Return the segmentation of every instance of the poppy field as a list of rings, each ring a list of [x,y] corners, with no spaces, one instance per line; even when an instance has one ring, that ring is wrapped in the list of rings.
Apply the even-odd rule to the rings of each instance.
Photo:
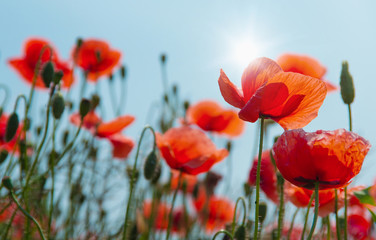
[[[372,126],[365,124],[364,118],[372,122],[372,103],[362,97],[368,85],[359,77],[359,67],[367,64],[341,52],[336,69],[330,69],[334,64],[324,64],[331,55],[303,48],[316,42],[303,38],[298,48],[279,47],[276,55],[264,50],[265,44],[249,50],[238,41],[234,46],[243,46],[239,54],[224,54],[229,60],[214,57],[214,66],[210,64],[197,70],[191,68],[202,63],[212,50],[200,36],[207,34],[203,32],[195,34],[200,55],[188,57],[187,53],[162,44],[168,51],[159,48],[159,35],[143,37],[136,34],[126,50],[119,46],[116,37],[94,36],[84,30],[84,35],[73,38],[57,38],[47,30],[40,36],[25,30],[24,37],[1,45],[0,77],[3,73],[7,80],[0,83],[0,239],[113,239],[132,240],[185,239],[189,240],[304,239],[376,239],[376,176],[372,162],[374,139]],[[150,47],[145,40],[155,41],[153,60],[143,58],[140,49]],[[174,46],[168,39],[183,39],[172,33],[161,37]],[[209,72],[211,79],[205,79],[197,73]],[[176,12],[186,16],[183,10],[171,3]],[[261,8],[269,5],[251,3],[250,7]],[[148,27],[140,28],[135,32],[148,33]],[[159,19],[164,19],[164,14],[152,13]],[[111,31],[105,26],[98,31]],[[175,82],[176,75],[184,80]],[[169,9],[163,9],[162,13],[169,14]],[[203,16],[203,25],[209,21]],[[71,29],[84,26],[79,23]],[[187,45],[188,52],[195,48]]]

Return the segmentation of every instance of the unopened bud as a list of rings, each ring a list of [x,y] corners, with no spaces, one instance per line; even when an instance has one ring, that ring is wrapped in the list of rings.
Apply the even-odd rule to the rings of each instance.
[[[152,183],[155,184],[157,183],[161,175],[162,171],[162,166],[160,162],[158,160],[158,162],[155,169],[153,177],[151,180]]]
[[[120,74],[122,79],[124,80],[126,78],[127,74],[127,70],[125,66],[126,65],[122,65],[120,69]]]
[[[234,236],[236,240],[245,240],[246,238],[246,230],[244,225],[242,225],[238,227],[235,233],[235,236]]]
[[[5,136],[5,141],[7,142],[11,141],[14,137],[17,131],[19,125],[19,121],[17,113],[13,112],[9,117],[7,123],[6,131]]]
[[[65,105],[65,104],[63,96],[60,92],[56,92],[58,93],[55,93],[52,99],[52,112],[55,119],[60,119],[60,118],[64,111]]]
[[[80,104],[80,108],[79,112],[81,116],[82,119],[87,115],[90,110],[91,103],[90,102],[88,99],[82,99]]]
[[[3,112],[3,108],[1,106],[0,108],[0,118],[2,116]]]
[[[187,111],[190,105],[190,102],[188,101],[184,101],[183,106],[185,111]]]
[[[108,76],[108,79],[110,83],[112,82],[114,77],[112,73],[111,72]]]
[[[83,43],[83,39],[82,38],[78,38],[76,42],[76,46],[78,50],[82,45]]]
[[[266,217],[267,211],[267,204],[265,202],[261,202],[259,205],[259,219],[261,224],[262,224]]]
[[[2,164],[6,159],[8,155],[8,151],[4,149],[3,148],[0,152],[0,164]]]
[[[64,146],[66,146],[68,141],[69,133],[69,132],[67,129],[65,132],[64,130],[62,141]]]
[[[353,102],[355,95],[354,85],[352,76],[349,71],[348,61],[344,61],[342,64],[342,69],[340,79],[341,95],[343,100],[345,104],[350,104]]]
[[[167,94],[164,94],[164,100],[167,104],[169,102],[169,98]]]
[[[100,101],[100,97],[96,94],[93,94],[91,98],[91,106],[92,110],[96,110],[94,109],[99,105]]]
[[[27,117],[27,118],[24,119],[24,128],[27,132],[30,128],[31,124],[31,119]]]
[[[166,54],[161,54],[160,58],[163,65],[165,63],[167,58]]]
[[[2,183],[4,186],[6,188],[10,191],[14,190],[13,189],[13,185],[11,180],[10,177],[7,176],[2,179]]]
[[[178,89],[177,85],[174,84],[172,88],[173,94],[176,95],[177,95]]]
[[[55,85],[59,84],[64,75],[63,71],[60,70],[60,71],[55,72],[54,75],[53,80]]]
[[[43,81],[46,87],[49,88],[50,84],[53,80],[54,76],[54,67],[52,62],[50,61],[46,63],[43,69],[41,74],[42,78]]]
[[[144,177],[148,180],[152,179],[153,176],[155,172],[156,167],[158,163],[158,159],[156,154],[153,150],[147,157],[144,166]]]
[[[228,141],[226,145],[226,148],[228,152],[231,152],[232,148],[232,142],[230,141]]]

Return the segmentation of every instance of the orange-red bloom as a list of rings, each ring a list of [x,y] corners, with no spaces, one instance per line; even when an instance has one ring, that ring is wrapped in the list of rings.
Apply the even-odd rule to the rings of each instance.
[[[285,72],[293,72],[298,73],[320,79],[326,84],[327,90],[328,92],[337,90],[339,88],[333,84],[329,82],[324,80],[323,78],[327,70],[319,61],[309,56],[304,55],[292,54],[283,54],[276,61]]]
[[[242,75],[242,90],[238,89],[228,78],[222,70],[218,81],[221,93],[225,100],[227,102],[233,106],[241,109],[238,116],[243,120],[251,122],[257,121],[259,117],[269,118],[275,121],[285,129],[292,129],[304,127],[317,116],[318,111],[324,100],[326,95],[326,88],[324,83],[318,79],[296,73],[284,72],[278,64],[272,60],[267,58],[259,58],[250,63]]]
[[[261,163],[260,180],[260,186],[263,191],[270,200],[277,204],[279,200],[279,197],[277,187],[277,180],[275,168],[271,160],[270,155],[271,154],[270,150],[267,150],[262,153]],[[249,174],[249,178],[248,183],[251,185],[256,185],[256,173],[257,171],[258,157],[254,158],[252,167]]]
[[[357,214],[352,214],[347,217],[348,226],[348,232],[350,236],[354,239],[361,240],[368,239],[370,232],[372,224],[371,221],[367,220],[364,216]]]
[[[83,41],[79,48],[75,48],[72,53],[74,62],[86,72],[88,80],[95,82],[99,77],[110,75],[112,72],[114,67],[118,66],[121,56],[120,51],[114,50],[110,48],[109,44],[104,41],[93,39],[88,39]]]
[[[118,158],[126,158],[133,148],[134,144],[133,140],[122,135],[121,132],[122,130],[133,122],[135,118],[133,116],[127,115],[121,116],[109,122],[103,123],[101,118],[96,115],[94,111],[90,111],[83,119],[82,127],[90,131],[94,135],[101,138],[106,138],[112,143],[113,147],[113,157]],[[71,115],[70,120],[74,125],[79,126],[81,122],[81,117],[79,113],[74,113],[76,114]]]
[[[319,189],[339,188],[346,186],[352,179],[360,171],[363,161],[371,146],[368,141],[356,134],[342,129],[331,131],[325,131],[321,130],[311,133],[306,132],[301,129],[285,131],[272,148],[277,167],[285,179],[298,186],[310,189],[314,188],[315,182],[319,182]]]
[[[189,123],[194,123],[202,129],[206,131],[211,131],[220,134],[224,134],[233,137],[240,135],[244,129],[244,121],[240,120],[236,112],[232,110],[223,109],[220,105],[213,101],[209,100],[205,100],[198,103],[194,105],[189,107],[187,111],[187,119]]]
[[[44,51],[40,59],[41,60],[40,69],[38,69],[39,73],[37,77],[35,86],[39,88],[46,88],[41,76],[41,70],[47,62],[51,59],[54,65],[55,71],[62,71],[64,75],[62,79],[62,87],[70,87],[73,82],[73,75],[72,71],[68,66],[68,64],[60,60],[58,56],[57,52],[51,45],[48,41],[40,39],[30,39],[25,43],[24,50],[24,55],[20,58],[13,58],[8,61],[11,67],[12,67],[19,73],[22,78],[30,84],[32,84],[34,76],[35,69],[42,50],[44,47],[49,46]]]
[[[179,170],[189,174],[196,175],[200,173],[209,171],[214,164],[224,159],[228,155],[228,151],[224,149],[217,150],[215,144],[200,130],[192,128],[188,126],[182,126],[184,127],[170,128],[164,135],[158,134],[157,137],[157,144],[164,158],[169,166],[173,169]]]
[[[207,198],[199,198],[195,200],[194,205],[199,215],[199,220],[205,224],[206,231],[211,232],[225,227],[225,224],[231,222],[233,218],[234,212],[234,204],[230,201],[228,199],[215,196],[211,196],[206,204],[203,200],[206,201]]]

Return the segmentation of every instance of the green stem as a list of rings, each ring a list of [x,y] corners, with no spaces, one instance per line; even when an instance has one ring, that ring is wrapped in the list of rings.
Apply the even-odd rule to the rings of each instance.
[[[312,202],[314,198],[314,194],[312,192],[310,200],[308,204],[306,213],[305,218],[303,229],[301,237],[301,240],[304,240],[304,237],[306,229],[308,218],[310,208],[312,204]]]
[[[19,209],[15,209],[13,212],[11,217],[6,227],[4,234],[2,238],[2,240],[6,240],[8,239],[7,237],[10,229],[13,222],[14,218],[15,217],[18,210]]]
[[[351,108],[351,104],[348,104],[348,108],[349,118],[349,131],[352,131],[352,115]]]
[[[143,137],[147,129],[148,129],[153,132],[152,133],[154,138],[153,151],[157,150],[156,149],[156,137],[154,129],[150,126],[149,125],[145,126],[141,134],[140,140],[139,140],[137,149],[136,154],[135,161],[133,166],[132,175],[130,181],[130,189],[127,206],[125,217],[124,226],[123,235],[122,239],[125,240],[127,236],[127,232],[129,213],[131,211],[129,211],[131,203],[134,185],[135,181],[137,166],[137,162],[141,145]]]
[[[182,176],[182,171],[181,169],[179,174],[177,188],[175,189],[173,197],[170,211],[169,216],[168,226],[167,230],[166,237],[165,239],[168,240],[169,238],[172,225],[173,217],[173,210],[177,195],[179,189],[181,184]]]
[[[283,227],[284,213],[284,180],[282,176],[278,173],[277,176],[278,180],[280,200],[279,207],[278,224],[277,240],[278,238],[280,240]]]
[[[57,124],[56,126],[56,121],[54,118],[53,123],[52,144],[52,151],[50,164],[51,176],[52,183],[51,190],[50,203],[49,212],[49,216],[47,234],[48,239],[50,239],[51,226],[52,222],[53,206],[54,195],[55,179],[55,170],[54,172],[55,164],[55,136]]]
[[[243,217],[242,224],[240,225],[244,226],[246,220],[247,214],[247,210],[245,200],[243,197],[239,197],[236,202],[234,214],[233,219],[232,225],[232,229],[231,234],[234,235],[235,231],[236,222],[237,210],[238,205],[239,201],[241,201],[243,205],[244,214]]]
[[[15,196],[12,190],[11,189],[10,194],[11,197],[18,207],[26,217],[27,217],[34,222],[37,227],[39,233],[42,239],[44,240],[46,239],[40,226],[36,219],[31,216],[28,212],[23,209]]]
[[[340,237],[340,227],[339,223],[338,210],[338,191],[339,190],[335,189],[335,214],[336,224],[336,228],[337,240],[338,240],[342,239]]]
[[[290,226],[288,233],[287,240],[290,240],[292,231],[293,230],[294,222],[298,212],[299,212],[300,208],[297,208],[293,215]]]
[[[226,230],[222,230],[224,229],[221,230],[217,232],[216,233],[213,237],[212,240],[215,240],[218,235],[220,234],[224,234],[226,235],[232,240],[234,239],[232,234]]]
[[[348,213],[347,212],[348,205],[347,198],[348,195],[347,190],[347,185],[344,189],[344,220],[345,218],[344,223],[344,239],[347,240],[347,231],[348,227],[347,220]]]
[[[327,240],[330,240],[331,236],[331,232],[330,221],[329,216],[326,217],[327,231]]]
[[[314,233],[315,228],[317,223],[318,216],[319,202],[319,182],[315,182],[315,204],[314,213],[314,217],[311,229],[307,239],[310,240],[311,240]]]
[[[261,160],[263,145],[263,139],[264,119],[265,118],[261,117],[260,136],[259,150],[258,159],[257,169],[256,180],[256,198],[255,202],[256,206],[255,211],[255,223],[254,236],[254,240],[256,240],[258,239],[259,211],[260,183],[260,176],[261,164]]]

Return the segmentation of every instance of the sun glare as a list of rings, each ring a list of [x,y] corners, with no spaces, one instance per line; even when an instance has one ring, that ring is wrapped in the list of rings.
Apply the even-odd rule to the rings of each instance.
[[[230,51],[231,61],[235,64],[242,69],[243,69],[254,59],[261,56],[263,51],[263,45],[258,42],[254,39],[249,36],[245,37],[242,37],[234,39],[231,40],[230,45]]]

